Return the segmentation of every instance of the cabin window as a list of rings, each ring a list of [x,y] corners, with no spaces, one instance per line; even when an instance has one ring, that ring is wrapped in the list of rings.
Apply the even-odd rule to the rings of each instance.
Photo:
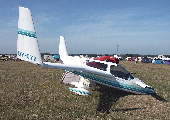
[[[134,79],[134,78],[130,72],[125,69],[125,68],[120,65],[114,66],[116,65],[112,65],[111,67],[110,65],[110,73],[116,77],[117,77],[127,80]]]
[[[88,66],[96,68],[101,70],[106,71],[107,67],[107,64],[102,63],[93,61],[91,62],[87,61],[86,64]]]

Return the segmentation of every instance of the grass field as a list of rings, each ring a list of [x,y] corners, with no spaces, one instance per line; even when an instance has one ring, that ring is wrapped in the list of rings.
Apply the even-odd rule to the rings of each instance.
[[[86,96],[79,96],[69,91],[69,85],[61,84],[61,76],[64,71],[61,71],[57,69],[44,68],[36,66],[27,62],[21,61],[13,62],[15,61],[8,61],[6,62],[0,61],[0,119],[88,119],[128,119],[170,119],[170,66],[166,65],[158,65],[149,63],[149,64],[139,62],[136,66],[134,62],[126,61],[120,61],[120,64],[127,68],[134,76],[140,79],[155,89],[156,95],[137,95],[121,91],[103,86],[102,85],[94,87],[90,89],[92,95]]]

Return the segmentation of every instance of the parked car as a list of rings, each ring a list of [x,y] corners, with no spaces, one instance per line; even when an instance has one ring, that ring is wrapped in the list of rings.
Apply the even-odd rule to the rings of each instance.
[[[0,60],[7,61],[8,61],[8,56],[2,55],[0,55]]]

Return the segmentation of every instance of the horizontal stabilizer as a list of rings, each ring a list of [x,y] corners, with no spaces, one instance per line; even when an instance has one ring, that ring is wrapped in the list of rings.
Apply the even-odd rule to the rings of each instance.
[[[69,90],[74,92],[79,95],[91,95],[91,93],[87,90],[83,88],[71,88],[70,86]]]

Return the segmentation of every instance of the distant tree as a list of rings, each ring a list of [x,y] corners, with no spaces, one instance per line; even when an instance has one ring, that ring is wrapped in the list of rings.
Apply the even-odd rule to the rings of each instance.
[[[133,57],[133,55],[131,54],[125,54],[125,58],[128,57]]]
[[[48,55],[50,55],[50,53],[41,53],[41,56]]]
[[[88,54],[89,57],[97,57],[99,55],[95,54]]]
[[[147,55],[145,55],[144,58],[147,58]]]
[[[104,56],[101,54],[96,54],[96,58],[98,56]]]

